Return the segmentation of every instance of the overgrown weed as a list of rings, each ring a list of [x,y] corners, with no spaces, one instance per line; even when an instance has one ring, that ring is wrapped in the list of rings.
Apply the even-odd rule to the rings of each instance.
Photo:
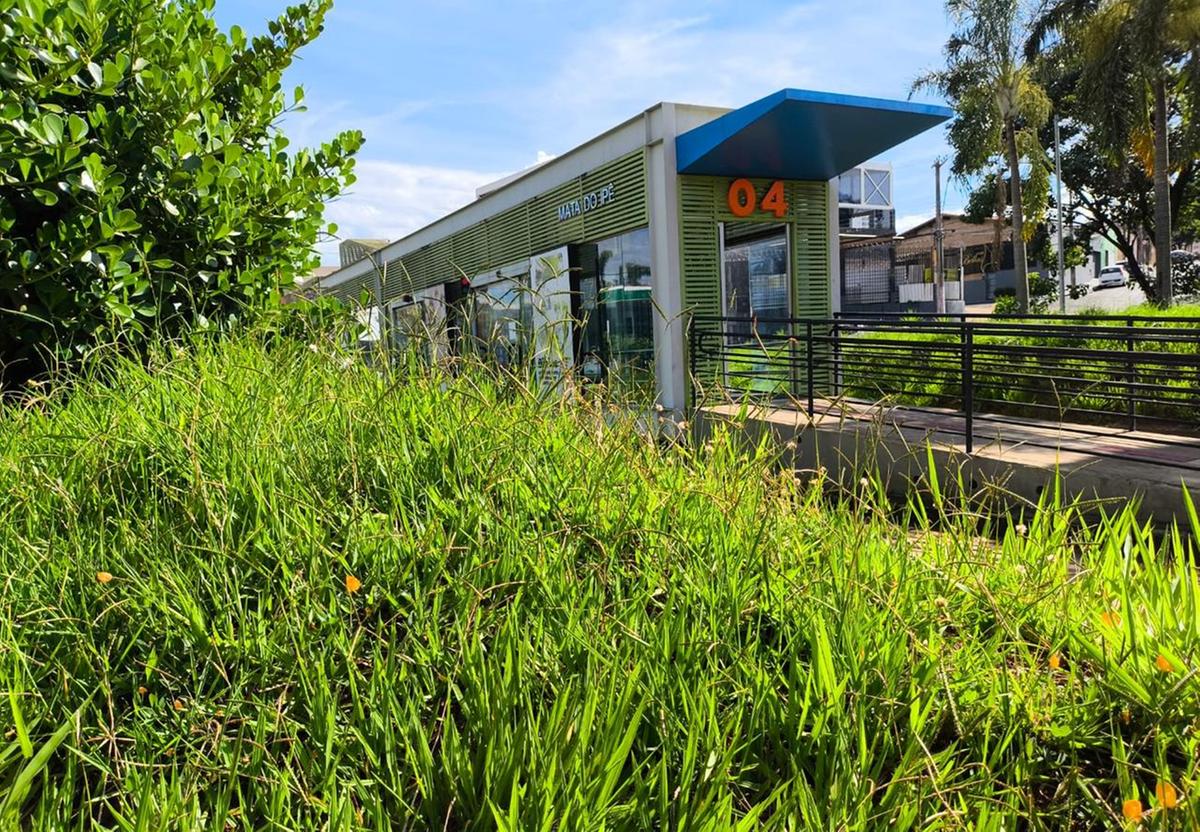
[[[1119,828],[1127,800],[1141,800],[1146,828],[1194,829],[1200,760],[1200,584],[1190,562],[1194,529],[1158,536],[1121,510],[1086,528],[1069,507],[1048,505],[981,544],[979,518],[939,492],[895,509],[873,482],[830,502],[821,478],[781,469],[773,446],[744,447],[727,432],[696,445],[685,432],[665,443],[646,418],[594,388],[544,394],[537,383],[464,362],[453,375],[409,361],[399,371],[374,371],[331,343],[244,336],[163,350],[148,363],[113,360],[105,377],[0,413],[0,669],[9,719],[0,753],[0,825],[39,829],[1036,829]]]

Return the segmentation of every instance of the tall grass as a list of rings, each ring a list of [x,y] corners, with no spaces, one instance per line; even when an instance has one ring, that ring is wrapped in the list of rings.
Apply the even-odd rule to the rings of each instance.
[[[561,396],[472,367],[453,377],[410,366],[382,375],[326,346],[242,338],[163,351],[147,365],[114,360],[105,376],[0,413],[0,726],[0,828],[145,830],[1104,829],[1120,827],[1138,799],[1146,828],[1195,829],[1200,778],[1200,588],[1183,533],[1158,539],[1123,512],[1088,530],[1070,509],[1053,506],[995,527],[950,503],[937,486],[897,514],[873,485],[831,499],[819,475],[782,470],[773,448],[743,449],[727,434],[704,446],[660,439],[636,416],[593,393]]]

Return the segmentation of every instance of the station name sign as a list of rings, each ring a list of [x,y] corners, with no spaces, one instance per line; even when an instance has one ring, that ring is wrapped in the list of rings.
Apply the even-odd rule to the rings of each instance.
[[[569,201],[559,206],[558,211],[558,221],[562,222],[585,214],[614,202],[616,197],[614,184],[609,184],[604,187],[584,195],[579,199]]]

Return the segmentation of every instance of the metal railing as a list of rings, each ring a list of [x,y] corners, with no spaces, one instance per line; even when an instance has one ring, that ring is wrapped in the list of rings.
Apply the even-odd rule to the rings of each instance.
[[[972,451],[976,415],[1030,417],[1063,425],[1098,425],[1189,436],[1200,435],[1200,319],[1115,316],[993,316],[977,315],[925,316],[873,314],[814,318],[765,319],[698,316],[691,318],[689,363],[698,404],[714,393],[722,397],[751,398],[804,407],[812,417],[820,401],[880,402],[963,417],[967,452]]]

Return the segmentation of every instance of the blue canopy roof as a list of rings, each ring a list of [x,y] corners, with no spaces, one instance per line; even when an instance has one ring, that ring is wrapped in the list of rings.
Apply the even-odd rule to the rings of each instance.
[[[747,177],[814,181],[830,179],[953,117],[953,111],[942,106],[791,89],[786,89],[727,114],[677,137],[677,171],[682,174]]]

